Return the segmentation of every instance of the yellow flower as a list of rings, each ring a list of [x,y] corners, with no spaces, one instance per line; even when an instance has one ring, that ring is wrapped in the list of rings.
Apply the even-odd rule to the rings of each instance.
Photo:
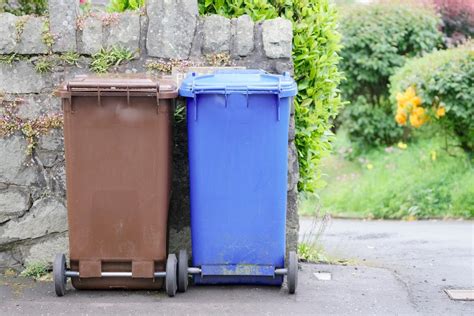
[[[446,110],[444,106],[440,106],[440,108],[439,106],[436,112],[436,117],[439,118],[445,116],[446,112]]]
[[[411,112],[411,114],[416,116],[420,116],[420,118],[425,115],[425,109],[422,107],[414,107]]]
[[[413,106],[413,107],[417,107],[421,105],[422,103],[422,99],[420,97],[416,96],[411,99],[410,100],[410,101]]]
[[[413,115],[410,115],[410,123],[413,127],[417,128],[421,127],[424,123],[425,122],[424,119],[420,116],[415,114],[411,114]]]
[[[407,99],[404,93],[398,93],[396,97],[398,103],[401,104],[405,103],[407,100]]]
[[[405,92],[405,98],[408,100],[410,100],[414,98],[415,96],[416,98],[416,92],[414,86],[410,86]]]
[[[373,169],[373,165],[369,163],[370,164],[366,164],[368,165],[366,166],[368,170],[372,170]]]
[[[397,147],[404,150],[405,149],[408,147],[407,144],[400,141],[397,145]]]
[[[436,161],[437,157],[437,152],[434,150],[432,150],[430,154],[431,154],[431,157],[432,161]]]
[[[422,107],[414,107],[411,112],[410,119],[410,123],[413,127],[418,128],[420,127],[426,122],[428,117],[427,117],[425,109]]]
[[[407,116],[405,112],[403,111],[398,111],[396,116],[395,118],[396,122],[400,125],[406,125],[407,120]]]

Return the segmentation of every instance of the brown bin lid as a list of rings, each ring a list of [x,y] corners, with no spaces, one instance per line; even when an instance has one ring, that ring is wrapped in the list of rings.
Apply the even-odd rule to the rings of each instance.
[[[63,98],[69,98],[73,95],[80,95],[84,96],[97,95],[120,95],[143,96],[159,96],[160,99],[170,99],[178,97],[178,90],[175,81],[170,77],[165,77],[155,78],[142,75],[114,74],[106,75],[94,75],[90,76],[86,75],[80,75],[75,77],[66,84],[62,86],[58,92],[58,95]]]

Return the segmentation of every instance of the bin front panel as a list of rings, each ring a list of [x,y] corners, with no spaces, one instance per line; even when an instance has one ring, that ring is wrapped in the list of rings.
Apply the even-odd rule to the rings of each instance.
[[[158,108],[156,97],[100,96],[100,102],[97,96],[73,96],[69,107],[65,105],[65,134],[68,214],[71,266],[77,266],[81,260],[93,261],[100,260],[103,270],[117,269],[131,272],[132,261],[152,262],[160,272],[164,270],[167,248],[167,224],[169,199],[171,151],[171,123],[172,107],[171,100],[161,100]],[[151,278],[146,285],[138,280],[111,280],[106,278],[73,280],[74,287],[83,288],[105,288],[110,287],[153,288],[161,286],[161,281],[156,282]]]
[[[226,266],[239,265],[257,265],[279,267],[284,267],[286,210],[288,133],[290,106],[290,98],[280,98],[274,94],[244,94],[234,93],[226,96],[222,94],[197,94],[197,107],[193,98],[188,98],[188,122],[191,195],[191,218],[193,261],[194,266],[216,265],[215,270],[222,269],[220,275],[232,275],[232,271],[226,271]],[[220,278],[209,276],[195,279],[199,283],[255,283],[256,279],[250,276],[243,276]],[[273,284],[281,283],[282,277],[267,278],[257,281],[262,283]]]

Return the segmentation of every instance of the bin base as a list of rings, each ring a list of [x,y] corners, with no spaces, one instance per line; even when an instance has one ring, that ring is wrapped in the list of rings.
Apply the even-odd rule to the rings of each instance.
[[[141,277],[134,278],[130,277],[71,277],[71,282],[73,287],[78,290],[112,290],[116,289],[139,290],[160,290],[165,286],[162,278],[151,277],[147,278]],[[101,261],[101,265],[99,267],[99,272],[133,272],[133,265],[131,260],[128,261],[118,262],[113,262]],[[80,260],[70,260],[71,271],[80,271]],[[165,265],[163,261],[155,262],[154,271],[165,271]]]
[[[163,287],[163,279],[159,278],[153,279],[143,279],[121,278],[91,278],[85,279],[75,278],[71,278],[71,281],[74,288],[78,290],[117,290],[121,289],[132,290],[161,290]]]
[[[283,276],[275,275],[275,266],[271,265],[237,264],[239,265],[232,264],[227,265],[201,265],[201,273],[194,276],[194,280],[195,284],[247,284],[270,285],[280,286],[283,281]]]
[[[283,282],[283,276],[277,276],[273,277],[269,276],[229,276],[225,275],[213,276],[208,276],[194,275],[194,284],[199,285],[214,285],[223,284],[230,285],[262,285],[277,286],[281,286]]]

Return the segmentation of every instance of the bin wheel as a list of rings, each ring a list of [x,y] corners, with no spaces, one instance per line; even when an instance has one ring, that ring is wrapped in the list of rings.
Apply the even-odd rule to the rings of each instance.
[[[166,286],[166,291],[169,297],[174,297],[176,293],[177,289],[177,259],[175,254],[170,254],[168,257],[167,261],[166,270],[166,278],[165,282]]]
[[[289,267],[288,265],[287,282],[288,286],[289,294],[293,294],[295,293],[298,281],[298,262],[297,255],[295,251],[290,251],[289,254],[289,262],[288,260]]]
[[[65,274],[66,270],[66,259],[64,254],[57,254],[55,257],[53,265],[53,276],[54,280],[55,292],[58,297],[61,297],[65,295],[66,286],[67,280],[67,278]]]
[[[188,287],[188,256],[186,250],[180,250],[178,258],[178,291],[181,292],[186,292],[186,291]]]

